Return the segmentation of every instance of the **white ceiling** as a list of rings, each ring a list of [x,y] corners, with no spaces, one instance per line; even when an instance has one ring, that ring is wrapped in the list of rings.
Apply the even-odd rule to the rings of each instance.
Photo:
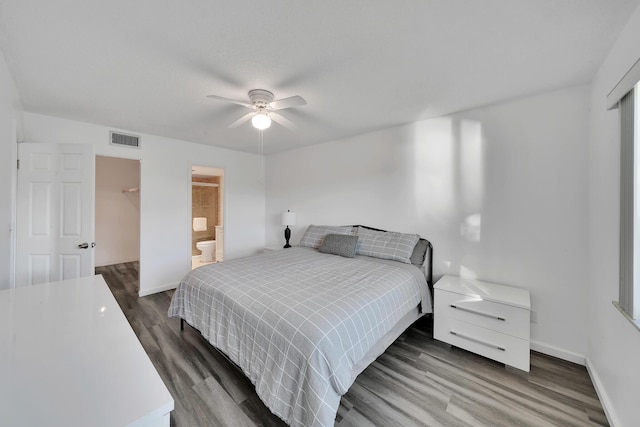
[[[235,130],[226,127],[246,112],[246,108],[205,98],[208,93],[246,101],[249,89],[260,88],[271,90],[277,99],[299,94],[309,104],[281,113],[299,126],[292,132],[275,124],[264,133],[265,152],[271,153],[336,139],[557,88],[589,82],[639,0],[401,0],[326,0],[320,1],[268,0],[222,1],[200,0],[175,1],[139,0],[0,0],[0,46],[16,83],[24,110],[130,130],[257,153],[258,135],[248,122]]]

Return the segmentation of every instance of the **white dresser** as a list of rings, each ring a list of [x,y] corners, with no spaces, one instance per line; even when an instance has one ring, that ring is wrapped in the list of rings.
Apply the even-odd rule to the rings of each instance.
[[[530,368],[530,295],[528,290],[458,277],[445,275],[434,285],[434,338],[528,372]]]
[[[170,413],[174,407],[174,401],[101,275],[0,291],[0,425],[4,426],[129,427],[169,427]]]

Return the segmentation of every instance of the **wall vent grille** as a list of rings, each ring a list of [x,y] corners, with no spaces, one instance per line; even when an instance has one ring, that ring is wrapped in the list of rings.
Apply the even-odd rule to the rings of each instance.
[[[111,131],[110,134],[110,143],[113,145],[125,146],[135,148],[140,148],[140,137],[135,135],[124,134]]]

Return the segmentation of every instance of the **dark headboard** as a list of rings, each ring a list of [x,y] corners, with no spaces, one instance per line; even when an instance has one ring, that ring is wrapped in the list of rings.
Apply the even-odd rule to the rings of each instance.
[[[433,289],[433,246],[428,240],[421,237],[420,239],[426,242],[427,246],[427,250],[425,256],[425,264],[429,263],[428,264],[425,269],[426,278],[430,289]],[[388,231],[364,225],[352,225],[352,227],[360,227],[376,231],[386,232]]]

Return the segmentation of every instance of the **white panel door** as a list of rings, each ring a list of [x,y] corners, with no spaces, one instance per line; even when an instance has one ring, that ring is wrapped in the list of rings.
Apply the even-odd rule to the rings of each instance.
[[[16,287],[94,275],[94,194],[95,164],[93,146],[82,144],[42,144],[20,143],[18,149],[17,229]]]

